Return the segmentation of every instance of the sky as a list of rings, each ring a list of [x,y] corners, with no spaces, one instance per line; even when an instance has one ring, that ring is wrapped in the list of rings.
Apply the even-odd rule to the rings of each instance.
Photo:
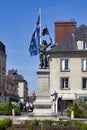
[[[6,62],[6,75],[8,72],[8,70],[15,69],[13,70],[18,70],[18,73],[22,75],[27,82],[28,82],[29,94],[33,92],[34,91],[37,93],[38,84],[37,75],[36,73],[39,67],[39,55],[31,57],[29,52],[29,48],[31,39],[39,13],[39,8],[41,8],[41,24],[43,29],[46,25],[47,25],[54,45],[55,41],[55,32],[54,23],[57,21],[66,21],[75,20],[77,23],[77,27],[78,27],[82,24],[83,24],[87,25],[87,0],[0,0],[0,41],[3,42],[6,48],[7,61]]]

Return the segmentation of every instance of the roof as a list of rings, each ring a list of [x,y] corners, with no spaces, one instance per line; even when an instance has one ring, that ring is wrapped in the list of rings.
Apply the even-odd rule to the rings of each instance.
[[[9,70],[8,72],[8,76],[12,78],[14,81],[19,81],[17,82],[21,81],[22,83],[22,81],[27,83],[27,82],[21,74],[18,74],[17,70],[11,69],[13,70]]]
[[[59,51],[57,52],[62,51],[79,51],[77,47],[76,41],[77,42],[79,40],[87,40],[87,26],[86,25],[82,25],[78,27],[75,31],[75,32],[72,33],[60,43],[59,43],[47,52],[56,52]]]
[[[75,34],[76,40],[85,39],[86,38],[87,40],[87,26],[86,25],[82,25],[76,29]]]

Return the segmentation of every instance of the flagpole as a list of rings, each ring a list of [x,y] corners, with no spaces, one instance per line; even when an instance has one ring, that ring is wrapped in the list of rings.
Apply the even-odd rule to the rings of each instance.
[[[39,8],[39,12],[40,18],[40,45],[42,43],[41,34],[41,8]]]

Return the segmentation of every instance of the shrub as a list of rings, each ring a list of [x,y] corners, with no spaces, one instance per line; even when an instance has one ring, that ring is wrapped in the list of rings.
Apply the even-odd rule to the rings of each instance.
[[[36,130],[34,129],[38,130],[36,129],[47,130],[54,130],[55,129],[56,130],[87,130],[87,128],[86,126],[86,129],[84,129],[86,125],[87,126],[87,123],[85,126],[85,123],[81,123],[81,124],[73,122],[69,121],[62,121],[48,120],[27,120],[23,123],[27,125],[27,129],[32,130]],[[81,129],[80,128],[81,125],[84,127],[81,127]]]
[[[8,118],[4,118],[3,120],[0,120],[0,130],[4,130],[9,127],[12,126],[12,120]]]
[[[0,102],[0,115],[3,115],[4,113],[5,107],[5,103],[4,102]]]
[[[10,102],[3,102],[1,103],[0,104],[0,115],[12,115],[12,109],[16,110],[15,111],[15,115],[20,115],[20,108],[17,104],[13,104]]]
[[[84,116],[83,111],[80,107],[79,108],[77,104],[75,104],[71,106],[67,111],[67,116],[70,117],[71,115],[71,111],[74,111],[74,116],[75,118],[79,118]]]
[[[16,104],[12,104],[13,108],[15,111],[15,115],[20,115],[20,107]]]
[[[47,120],[42,120],[42,124],[44,125],[48,125],[51,126],[53,122],[52,120],[48,120],[46,119]]]
[[[74,104],[73,107],[74,115],[76,118],[79,117],[83,117],[83,113],[82,109],[79,108],[77,104]]]
[[[82,122],[77,121],[73,124],[82,130],[87,130],[87,124]]]
[[[5,106],[4,115],[11,115],[12,113],[12,111],[13,107],[11,102],[7,102]]]

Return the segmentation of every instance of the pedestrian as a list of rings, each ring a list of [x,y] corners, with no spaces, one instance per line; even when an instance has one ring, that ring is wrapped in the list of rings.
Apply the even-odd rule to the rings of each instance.
[[[29,109],[29,102],[27,102],[26,105],[26,110],[28,113]]]
[[[33,103],[30,103],[29,106],[29,111],[32,112],[33,112],[34,107]]]

